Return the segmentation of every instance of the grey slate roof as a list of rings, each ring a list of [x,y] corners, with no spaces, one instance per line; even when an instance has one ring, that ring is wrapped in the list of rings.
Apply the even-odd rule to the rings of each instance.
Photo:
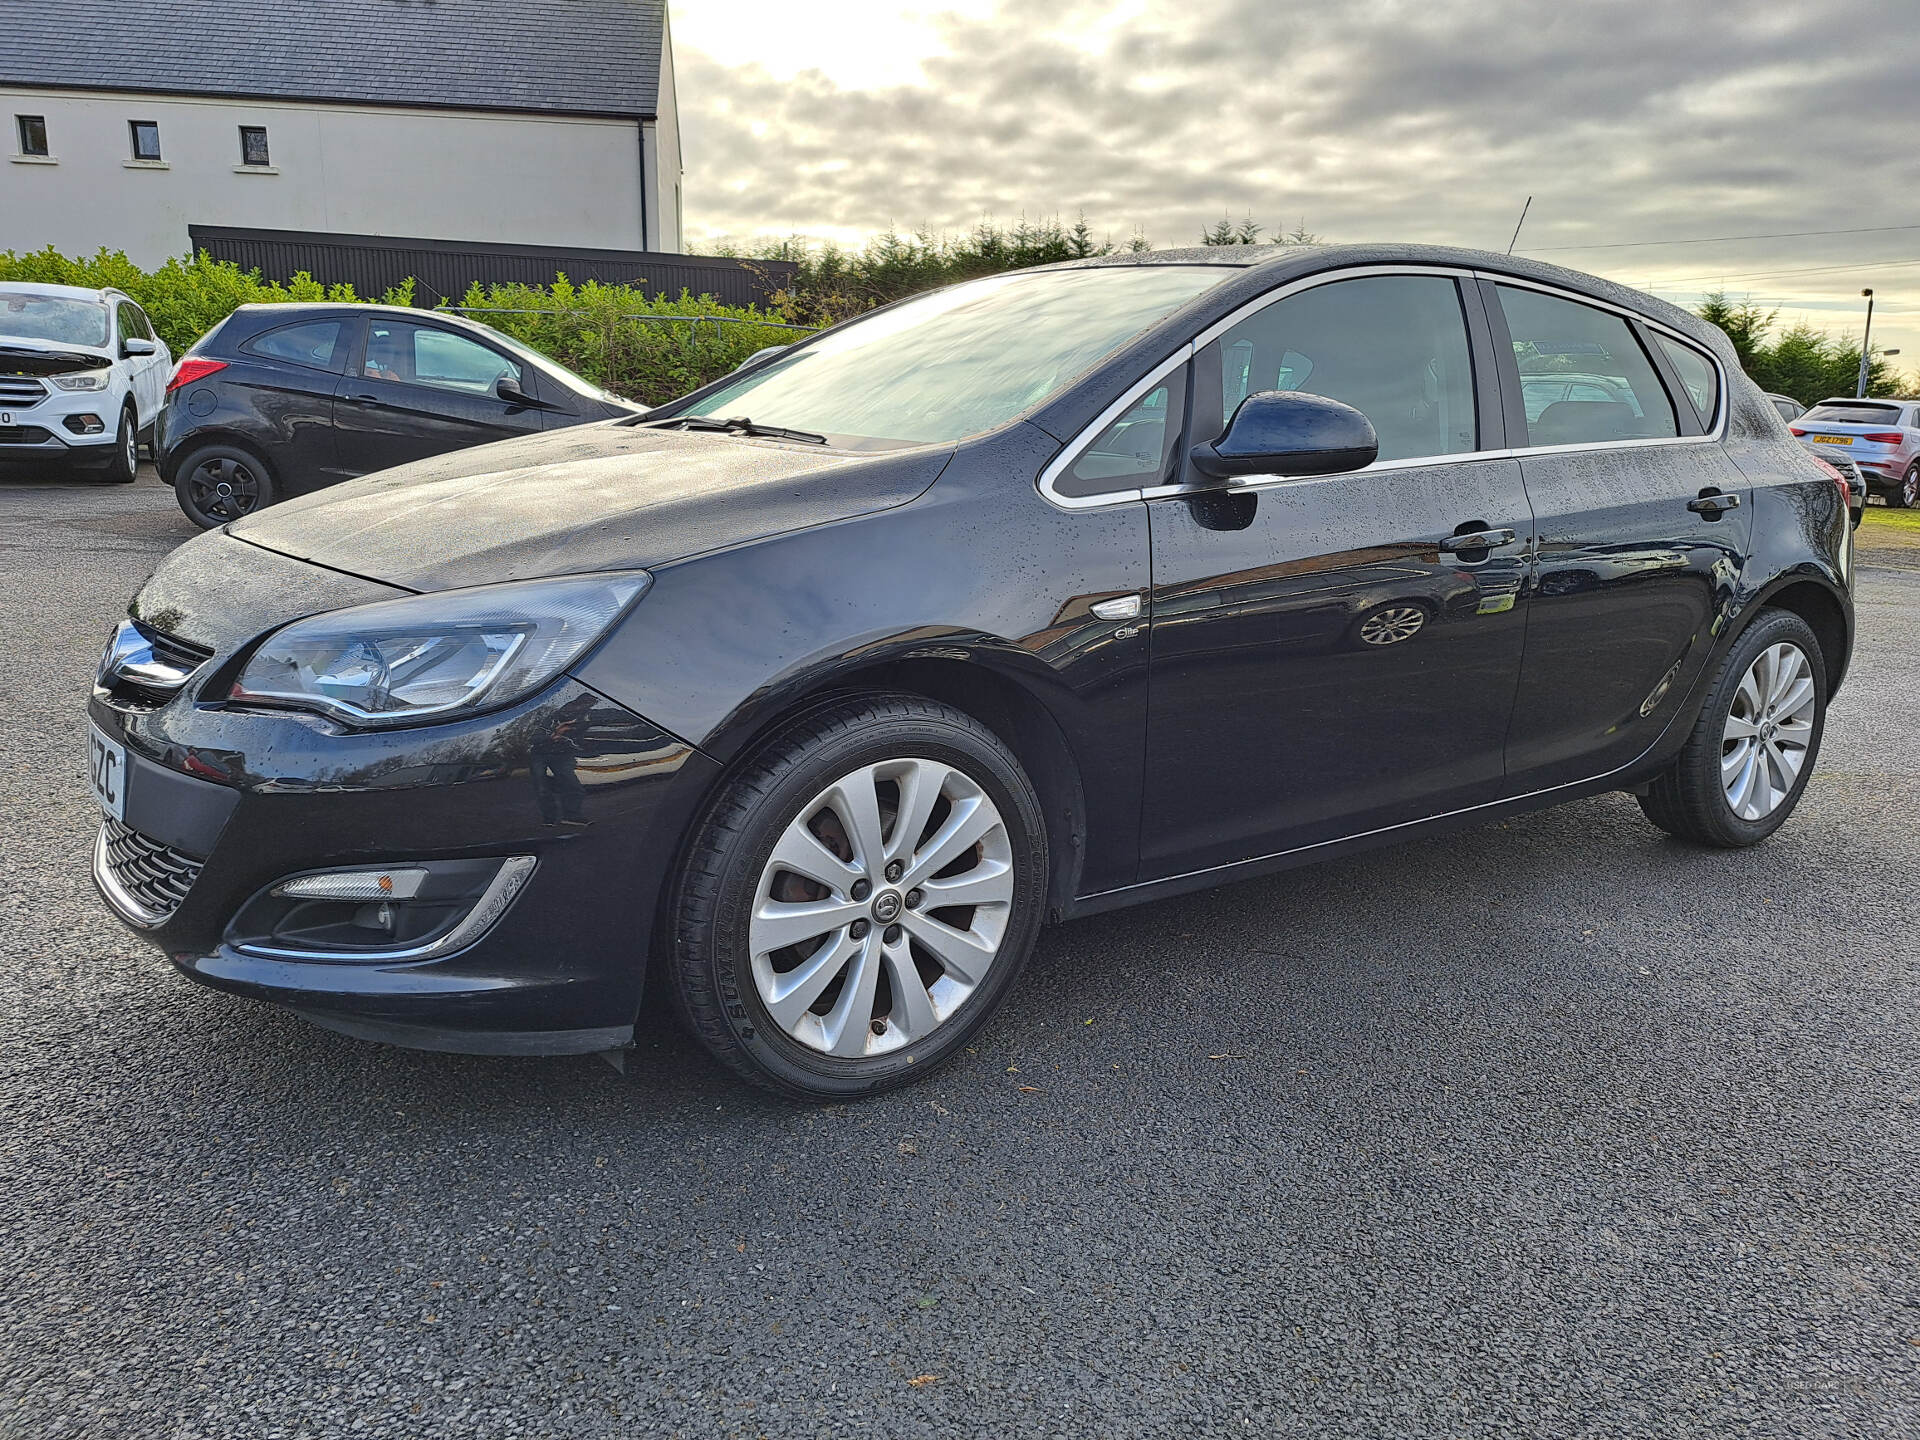
[[[58,4],[0,0],[0,84],[107,90],[638,117],[655,115],[667,0],[279,0],[64,0]]]

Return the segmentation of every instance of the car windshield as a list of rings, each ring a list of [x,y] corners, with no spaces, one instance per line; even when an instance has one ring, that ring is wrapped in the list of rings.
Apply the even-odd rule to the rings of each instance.
[[[1901,417],[1901,409],[1898,405],[1858,404],[1827,402],[1815,406],[1801,418],[1807,421],[1823,421],[1835,424],[1866,425],[1899,425]]]
[[[107,343],[109,319],[105,303],[69,297],[42,295],[0,290],[0,340],[23,339],[44,340],[79,346],[103,346]]]
[[[817,432],[840,446],[865,447],[950,442],[992,430],[1048,399],[1116,347],[1238,270],[1214,266],[1139,265],[1018,273],[969,282],[906,301],[812,342],[693,403],[683,416],[746,417],[759,424]]]

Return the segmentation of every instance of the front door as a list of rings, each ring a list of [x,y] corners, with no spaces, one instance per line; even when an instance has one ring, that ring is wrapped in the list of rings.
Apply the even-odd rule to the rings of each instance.
[[[429,324],[375,316],[369,318],[364,347],[337,390],[334,418],[339,463],[350,474],[364,474],[446,452],[543,429],[541,409],[500,399],[495,388],[502,378],[521,384],[524,370],[518,361],[474,338]]]
[[[1525,397],[1524,414],[1507,416],[1539,532],[1536,574],[1528,603],[1526,654],[1507,748],[1515,788],[1532,791],[1603,775],[1634,760],[1660,737],[1700,673],[1722,628],[1748,548],[1752,514],[1749,482],[1711,437],[1721,401],[1717,369],[1703,351],[1613,312],[1530,287],[1483,281],[1493,330],[1512,357],[1507,388]]]
[[[1356,406],[1375,424],[1382,467],[1331,477],[1262,480],[1238,490],[1152,499],[1151,687],[1141,874],[1143,881],[1253,858],[1488,801],[1503,793],[1503,747],[1521,666],[1532,521],[1516,460],[1472,454],[1501,447],[1504,428],[1493,385],[1477,394],[1475,370],[1488,371],[1490,350],[1478,296],[1449,274],[1384,274],[1318,284],[1281,298],[1202,346],[1192,366],[1192,440],[1213,439],[1246,394],[1271,389],[1313,392]]]

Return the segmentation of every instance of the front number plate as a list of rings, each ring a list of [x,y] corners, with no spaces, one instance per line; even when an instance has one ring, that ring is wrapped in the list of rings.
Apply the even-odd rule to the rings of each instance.
[[[126,771],[125,749],[121,744],[111,739],[96,727],[91,727],[89,737],[89,779],[96,798],[103,812],[115,820],[124,821]]]

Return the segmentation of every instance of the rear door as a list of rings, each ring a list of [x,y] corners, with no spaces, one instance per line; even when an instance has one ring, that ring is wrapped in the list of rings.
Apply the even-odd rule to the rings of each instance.
[[[1540,536],[1527,609],[1525,656],[1506,755],[1513,788],[1531,790],[1601,775],[1634,760],[1662,733],[1713,649],[1746,557],[1752,516],[1749,483],[1717,442],[1724,399],[1718,365],[1694,345],[1593,301],[1518,282],[1480,281],[1501,359],[1508,425]],[[1530,416],[1523,402],[1529,376],[1577,371],[1600,397],[1559,399]]]
[[[1503,745],[1520,671],[1525,612],[1521,597],[1532,527],[1517,460],[1498,456],[1504,427],[1479,295],[1450,272],[1337,277],[1296,289],[1202,342],[1192,363],[1190,444],[1215,438],[1249,392],[1294,389],[1351,403],[1371,419],[1382,444],[1378,466],[1351,474],[1296,479],[1260,478],[1240,489],[1151,499],[1151,678],[1141,880],[1223,865],[1484,802],[1503,792]],[[1122,455],[1137,447],[1129,430],[1094,446]]]
[[[355,363],[338,388],[334,415],[341,464],[349,473],[363,474],[454,450],[543,429],[541,409],[500,399],[495,390],[501,378],[523,383],[525,367],[504,352],[448,327],[383,316],[369,316],[365,340]]]

